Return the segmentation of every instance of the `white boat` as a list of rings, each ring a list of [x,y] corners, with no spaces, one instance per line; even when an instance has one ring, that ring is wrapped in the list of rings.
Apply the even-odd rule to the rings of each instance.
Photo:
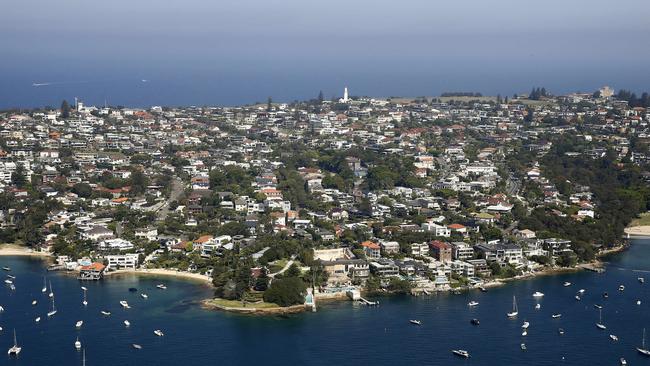
[[[164,336],[164,333],[160,330],[158,329],[154,331],[154,334],[160,337]]]
[[[4,282],[7,284],[13,284],[13,281],[9,279],[5,279]]]
[[[87,288],[85,286],[81,286],[81,288],[83,291],[87,291]]]
[[[142,347],[142,346],[138,344],[132,344],[133,348],[138,349],[138,350],[143,348]]]
[[[637,305],[641,305],[641,301],[639,300],[637,300],[636,303]]]
[[[541,304],[537,303],[535,306],[535,310],[537,310],[541,309]]]
[[[10,284],[9,286],[10,290],[15,291],[16,289],[15,285],[14,284]]]
[[[167,287],[163,284],[158,284],[156,287],[159,289],[167,289]]]
[[[532,295],[532,296],[536,298],[540,298],[544,296],[544,293],[542,293],[538,291],[536,292]]]
[[[527,330],[524,329],[521,335],[523,336],[527,336]]]
[[[47,281],[45,276],[44,279],[44,285],[41,291],[42,291],[42,293],[48,292],[47,291]]]
[[[1,305],[0,308],[0,312],[4,312],[4,309]]]
[[[527,329],[529,327],[530,323],[528,321],[524,321],[524,322],[521,327],[524,329]]]
[[[54,295],[54,294],[52,289],[51,280],[49,283],[50,291],[48,295],[51,299]]]
[[[122,307],[125,308],[130,308],[130,307],[127,301],[123,300],[122,300],[119,302]]]
[[[575,299],[578,301],[582,300],[581,299],[581,297],[577,295],[576,294]]]
[[[518,315],[518,311],[517,307],[516,298],[517,297],[513,296],[513,308],[512,312],[507,313],[507,315],[509,318],[513,318],[517,316]]]
[[[7,271],[11,271],[11,269],[10,268],[5,266],[6,267],[2,267],[3,269],[3,270]]]
[[[566,287],[568,287],[572,285],[572,283],[570,282],[564,282],[563,286]]]
[[[522,350],[526,350],[527,349],[525,343],[521,343],[520,347]]]
[[[112,314],[110,313],[112,312],[103,310],[102,309],[101,314],[105,316],[109,316]]]
[[[624,291],[625,290],[625,286],[624,285],[620,285],[619,287],[619,291]]]
[[[81,350],[81,341],[80,343],[78,336],[75,342],[75,347],[77,350]]]
[[[606,327],[602,322],[602,309],[599,309],[599,321],[600,322],[596,323],[596,327],[602,330],[605,330],[606,328]]]
[[[21,352],[22,348],[18,346],[16,336],[16,332],[14,328],[14,344],[8,351],[8,355],[11,355],[16,356]]]
[[[612,339],[613,341],[617,341],[620,339],[615,335],[611,334],[609,335],[610,339]]]
[[[88,302],[87,301],[87,297],[86,293],[87,289],[84,287],[82,287],[83,293],[83,299],[82,304],[85,306],[87,306]]]
[[[594,307],[598,309],[602,309],[602,305],[596,304],[594,304]]]
[[[144,299],[148,299],[148,295],[144,293],[141,293],[141,297]]]
[[[558,331],[559,334],[562,335],[564,334],[564,330],[563,328],[559,328]]]
[[[552,318],[556,319],[561,317],[563,315],[559,313],[555,314],[552,314]]]
[[[32,304],[32,306],[38,305],[37,304],[37,300],[33,300],[31,304]]]
[[[54,304],[54,298],[52,298],[52,310],[46,314],[48,315],[46,316],[50,317],[54,316],[57,312],[57,311]]]
[[[646,349],[645,344],[645,328],[643,328],[643,335],[642,342],[642,346],[636,348],[638,352],[645,356],[650,356],[650,350]]]
[[[38,317],[36,318],[35,319],[36,324],[37,323],[40,322],[41,318],[42,317]]]
[[[584,294],[585,293],[585,289],[581,289],[578,291],[580,294]]]
[[[410,323],[416,325],[421,325],[421,321],[417,320],[409,320]]]
[[[12,279],[12,280],[16,278],[15,276],[11,275],[10,276],[8,273],[7,278]]]
[[[640,283],[643,284],[644,282],[644,278],[643,277],[639,277],[637,278]]]
[[[468,358],[470,357],[469,353],[465,350],[457,349],[459,350],[452,350],[452,353],[456,355],[461,357]]]
[[[472,301],[468,303],[468,305],[469,307],[473,307],[479,305],[479,303],[475,301]]]
[[[76,322],[75,326],[78,330],[79,329],[83,326],[84,321],[83,323],[83,320],[80,320]]]
[[[624,358],[620,358],[620,362],[619,360],[621,366],[626,366],[627,364],[626,360]]]
[[[124,320],[124,322],[123,322],[126,327],[129,327],[130,326],[130,322],[128,320]]]

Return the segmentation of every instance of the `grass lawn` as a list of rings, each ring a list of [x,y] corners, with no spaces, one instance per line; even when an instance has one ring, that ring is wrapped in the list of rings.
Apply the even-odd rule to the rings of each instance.
[[[237,300],[213,299],[209,301],[216,305],[233,308],[243,308],[241,301]],[[276,304],[272,303],[261,302],[259,303],[246,303],[246,308],[259,308],[257,309],[271,308],[280,307]]]
[[[644,213],[640,215],[640,218],[635,218],[637,219],[632,220],[630,226],[650,226],[650,213]]]

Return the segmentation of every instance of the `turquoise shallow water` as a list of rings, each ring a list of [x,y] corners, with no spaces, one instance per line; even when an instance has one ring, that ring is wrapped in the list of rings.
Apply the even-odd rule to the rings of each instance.
[[[348,302],[321,304],[318,312],[284,317],[251,317],[201,310],[196,301],[211,295],[210,288],[181,280],[127,275],[84,284],[88,289],[88,307],[82,307],[81,283],[72,277],[58,273],[47,273],[41,260],[15,257],[0,258],[0,266],[11,266],[17,290],[13,292],[3,284],[0,288],[0,303],[6,310],[0,314],[0,324],[4,329],[0,334],[0,365],[81,365],[81,353],[73,349],[77,335],[86,350],[87,365],[248,365],[262,363],[266,365],[451,365],[455,364],[490,365],[520,364],[533,365],[617,365],[619,357],[625,357],[631,365],[650,362],[636,353],[634,347],[641,342],[642,327],[647,327],[650,335],[650,240],[636,240],[628,251],[610,258],[606,273],[585,272],[545,277],[514,283],[483,293],[476,291],[461,295],[441,294],[428,297],[396,297],[380,299],[381,306],[374,308],[356,306]],[[45,274],[52,281],[58,313],[49,320],[46,315],[50,305],[48,297],[40,292]],[[11,330],[15,327],[23,350],[18,359],[7,358],[5,352],[12,342]],[[510,320],[504,315],[510,310],[513,295],[517,296],[520,313],[518,319]],[[593,306],[596,302],[603,305],[603,322],[609,328],[604,331],[597,329],[598,311]],[[455,348],[467,349],[473,356],[467,360],[456,358],[449,351]],[[531,295],[536,291],[545,293],[540,310],[533,309],[536,301]],[[525,319],[531,323],[527,337],[521,337],[521,324]],[[581,302],[575,301],[574,296],[580,287],[587,290]],[[422,326],[411,326],[407,319],[421,319]],[[167,284],[168,290],[158,290],[154,286],[162,281]],[[469,325],[470,318],[480,318],[480,327]],[[122,309],[119,300],[127,300],[132,309]],[[164,330],[165,337],[155,337],[153,329]],[[648,283],[642,286],[636,279],[647,275]],[[76,320],[84,320],[82,330],[75,330]],[[621,341],[612,343],[608,334],[616,334]],[[473,299],[480,305],[470,309],[466,304]],[[111,317],[101,316],[100,310],[112,311]],[[551,319],[552,313],[563,313],[562,319]],[[131,343],[142,344],[143,350],[132,349]],[[141,299],[139,292],[147,292],[149,300]],[[527,352],[520,351],[521,342],[527,343]],[[616,290],[621,283],[627,287],[623,293]],[[561,326],[566,333],[561,337],[556,330]],[[561,286],[566,280],[574,284],[570,287]],[[137,287],[138,293],[128,292],[129,287]],[[122,322],[126,319],[132,323],[127,329]],[[33,321],[38,315],[43,319],[38,324]],[[604,291],[609,293],[609,299],[601,298]],[[37,306],[31,306],[32,299],[38,300]]]

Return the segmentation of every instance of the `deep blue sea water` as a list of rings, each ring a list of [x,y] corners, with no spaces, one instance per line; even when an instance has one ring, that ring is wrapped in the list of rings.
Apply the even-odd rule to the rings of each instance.
[[[517,282],[483,293],[476,291],[459,295],[441,294],[428,297],[404,297],[380,298],[381,306],[374,308],[356,306],[349,302],[321,304],[318,312],[284,317],[251,317],[202,310],[196,302],[212,294],[208,287],[185,281],[166,278],[125,276],[84,284],[88,289],[88,306],[83,308],[81,285],[75,278],[59,273],[46,273],[44,263],[36,258],[0,257],[0,266],[10,266],[15,277],[16,291],[12,292],[4,284],[0,291],[0,303],[6,310],[0,314],[0,347],[0,365],[81,365],[81,352],[75,351],[74,342],[78,335],[86,351],[87,365],[271,365],[556,365],[617,365],[620,357],[625,357],[631,365],[650,362],[636,353],[635,346],[641,343],[642,328],[647,326],[650,335],[650,240],[635,240],[628,251],[611,257],[605,274],[586,272],[544,277]],[[50,305],[46,294],[41,294],[44,274],[52,281],[58,313],[49,320],[46,315]],[[14,326],[23,350],[17,359],[8,358],[4,352],[11,346]],[[517,320],[508,320],[505,314],[511,309],[513,295],[517,296],[520,314]],[[593,306],[596,302],[603,305],[603,322],[609,327],[605,331],[597,329],[598,311]],[[465,348],[473,356],[467,360],[454,357],[450,349]],[[533,309],[536,301],[531,295],[536,291],[545,293],[540,310]],[[531,323],[527,337],[521,337],[521,324],[525,319]],[[581,287],[587,290],[581,301],[575,301],[574,296]],[[156,337],[152,330],[160,328],[165,332],[165,337]],[[158,290],[154,286],[162,281],[167,284],[168,290]],[[422,326],[409,325],[408,319],[421,319]],[[122,309],[119,300],[127,300],[132,309]],[[481,303],[475,309],[466,306],[471,299]],[[649,282],[642,286],[636,278],[646,275]],[[481,320],[480,326],[472,326],[469,322],[473,317]],[[82,330],[75,330],[76,320],[84,320]],[[101,316],[100,310],[111,310],[111,317]],[[133,350],[131,343],[142,344],[143,350]],[[620,342],[612,342],[608,334],[618,335]],[[552,313],[562,313],[562,319],[551,319]],[[147,292],[149,300],[141,299],[139,292]],[[520,351],[521,342],[526,342],[527,351]],[[138,293],[128,292],[129,287],[138,287]],[[620,284],[627,286],[623,293],[617,290]],[[608,300],[601,297],[604,290],[610,294]],[[127,319],[132,323],[127,329],[122,322]],[[574,284],[570,287],[561,286],[566,280]],[[565,329],[565,335],[558,335],[559,326]],[[43,319],[38,324],[33,321],[38,315]],[[39,300],[32,308],[31,299]]]

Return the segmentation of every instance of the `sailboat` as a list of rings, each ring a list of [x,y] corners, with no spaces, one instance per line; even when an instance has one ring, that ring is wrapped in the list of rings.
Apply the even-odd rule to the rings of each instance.
[[[51,298],[53,298],[54,294],[52,289],[51,280],[49,283],[50,291],[48,296]]]
[[[41,291],[43,292],[41,293],[45,293],[47,290],[47,281],[45,275],[44,278],[44,285]]]
[[[646,349],[645,344],[645,333],[646,329],[644,327],[643,329],[643,335],[642,342],[642,346],[636,348],[638,352],[645,356],[650,356],[650,350]]]
[[[88,290],[84,287],[82,287],[84,295],[84,298],[82,304],[85,306],[87,306],[88,302],[87,303],[86,290]]]
[[[517,297],[513,296],[513,311],[506,314],[509,318],[513,318],[517,316],[518,315],[518,311],[517,307],[516,298]]]
[[[605,331],[606,327],[602,322],[602,309],[599,309],[599,321],[600,322],[596,323],[596,327]]]
[[[46,316],[50,317],[54,316],[57,312],[57,311],[54,304],[54,298],[52,298],[52,310],[46,314],[48,315]]]
[[[76,346],[74,347],[78,350],[81,350],[81,341],[80,343],[78,336],[77,338],[74,345]]]
[[[8,355],[12,355],[16,356],[20,353],[22,348],[17,345],[16,332],[14,327],[14,344],[8,351]]]

